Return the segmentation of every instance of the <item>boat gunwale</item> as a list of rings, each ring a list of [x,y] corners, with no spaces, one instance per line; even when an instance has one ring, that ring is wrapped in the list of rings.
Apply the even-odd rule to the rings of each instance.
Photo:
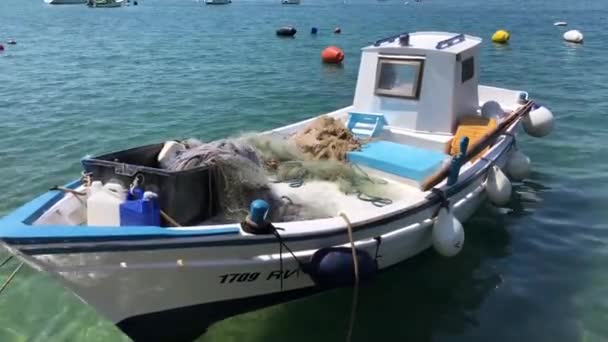
[[[83,243],[104,243],[103,245],[81,246],[86,250],[102,248],[103,249],[126,248],[130,250],[138,249],[188,247],[227,245],[247,245],[274,242],[275,238],[262,235],[241,235],[238,224],[218,226],[202,226],[190,228],[173,228],[145,226],[122,229],[113,229],[113,227],[90,227],[61,225],[53,226],[35,226],[31,224],[45,211],[64,197],[64,193],[56,190],[52,190],[25,204],[7,216],[0,220],[0,239],[6,243],[16,245]],[[450,187],[443,185],[440,189],[448,199],[475,181],[485,173],[489,167],[513,146],[514,138],[511,133],[520,122],[516,121],[507,131],[503,139],[499,141],[478,161],[461,175],[459,181]],[[441,203],[442,199],[437,193],[431,193],[423,200],[413,205],[391,213],[359,222],[355,222],[353,226],[359,231],[368,229],[412,215]],[[286,241],[298,241],[328,237],[344,233],[344,225],[320,231],[302,232],[283,235]],[[181,239],[179,242],[158,241],[137,246],[133,244],[113,245],[109,242],[145,242],[149,240],[169,240]],[[75,181],[66,186],[74,188],[80,185],[80,181]],[[59,231],[56,236],[49,236],[50,229]],[[65,230],[77,230],[76,234],[65,234]]]

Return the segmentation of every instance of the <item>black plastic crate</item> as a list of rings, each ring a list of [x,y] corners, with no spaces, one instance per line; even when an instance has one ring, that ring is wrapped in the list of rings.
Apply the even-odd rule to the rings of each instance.
[[[102,155],[82,160],[85,172],[90,173],[93,180],[99,180],[105,183],[109,181],[118,181],[127,189],[137,176],[143,179],[143,189],[159,193],[160,209],[183,226],[196,224],[217,214],[218,210],[217,199],[217,186],[213,180],[215,171],[214,167],[203,166],[181,171],[170,171],[159,168],[157,157],[163,146],[163,143],[143,146],[126,150]]]

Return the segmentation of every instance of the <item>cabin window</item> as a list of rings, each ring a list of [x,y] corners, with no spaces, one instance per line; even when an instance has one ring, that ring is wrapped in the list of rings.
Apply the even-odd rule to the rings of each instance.
[[[474,57],[470,57],[462,62],[461,80],[461,84],[467,81],[472,78],[473,79],[475,66],[474,65]]]
[[[418,99],[419,95],[423,68],[424,59],[402,59],[380,58],[378,64],[378,68],[376,76],[376,95],[398,97],[410,99]]]

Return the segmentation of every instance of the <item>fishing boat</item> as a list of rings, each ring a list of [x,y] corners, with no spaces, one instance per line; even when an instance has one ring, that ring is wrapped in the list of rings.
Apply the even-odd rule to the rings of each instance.
[[[203,333],[209,325],[230,316],[342,286],[356,286],[388,268],[433,247],[439,257],[456,256],[466,242],[462,222],[466,221],[485,200],[502,207],[511,197],[511,179],[526,178],[531,164],[515,142],[520,127],[534,138],[547,135],[553,127],[552,111],[530,100],[526,91],[479,85],[480,37],[444,32],[414,32],[381,39],[363,49],[352,105],[323,115],[258,134],[267,137],[293,136],[321,118],[338,120],[362,145],[346,153],[346,164],[359,167],[376,184],[386,186],[393,194],[384,198],[340,191],[337,185],[329,181],[293,180],[272,183],[272,191],[298,205],[325,212],[322,217],[272,221],[267,199],[253,199],[244,221],[214,223],[208,219],[216,208],[217,188],[209,168],[195,168],[174,174],[157,166],[180,143],[175,141],[155,144],[83,159],[84,173],[80,179],[46,192],[0,219],[0,239],[6,248],[32,267],[55,276],[63,285],[108,318],[135,341],[190,340]],[[112,179],[130,183],[130,191],[144,183],[151,184],[138,205],[155,208],[151,201],[160,200],[161,224],[157,216],[143,224],[124,224],[122,201],[119,210],[112,204],[123,190]],[[120,225],[98,224],[104,220],[120,215]],[[112,184],[99,207],[100,189]]]
[[[100,8],[109,8],[122,7],[125,2],[125,0],[87,0],[87,4],[89,7]]]
[[[205,4],[210,5],[218,5],[229,4],[233,1],[229,0],[205,0]]]
[[[83,4],[87,3],[87,0],[43,0],[48,4]]]

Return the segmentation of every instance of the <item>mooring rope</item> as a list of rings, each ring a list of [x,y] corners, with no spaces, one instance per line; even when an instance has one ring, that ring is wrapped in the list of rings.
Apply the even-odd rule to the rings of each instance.
[[[5,289],[12,280],[22,267],[24,264],[24,262],[21,262],[11,274],[7,279],[0,287],[0,294]]]
[[[304,270],[304,265],[295,254],[287,245],[284,241],[278,230],[285,230],[282,228],[275,227],[270,223],[270,228],[272,233],[277,239],[279,243],[279,251],[280,273],[281,273],[280,280],[280,289],[282,293],[284,289],[284,283],[283,274],[284,270],[283,251],[283,247],[287,250],[296,261],[300,270]]]
[[[3,260],[0,264],[0,267],[4,266],[7,263],[13,258],[13,255],[9,255],[8,257]]]
[[[346,341],[349,342],[352,340],[352,335],[354,327],[356,316],[358,301],[359,279],[359,275],[358,260],[356,254],[356,250],[353,237],[353,232],[352,225],[350,221],[345,213],[340,213],[339,216],[341,216],[344,220],[346,222],[348,234],[351,246],[352,255],[353,259],[353,265],[355,278],[355,282],[353,291],[353,295],[351,305],[351,310],[350,314],[349,325]]]

